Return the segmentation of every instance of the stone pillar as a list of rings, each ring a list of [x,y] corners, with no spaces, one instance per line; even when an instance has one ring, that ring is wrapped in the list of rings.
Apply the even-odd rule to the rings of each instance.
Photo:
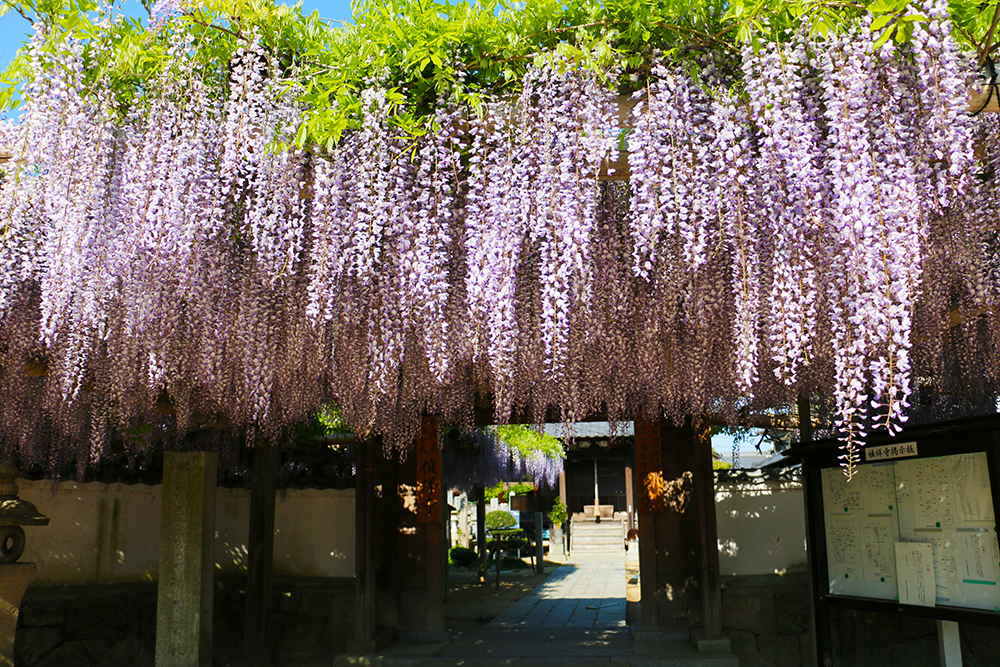
[[[460,534],[458,544],[463,547],[468,548],[471,543],[469,532],[470,528],[469,523],[469,498],[466,494],[461,510],[458,515],[458,530]]]
[[[627,509],[627,529],[630,531],[635,528],[634,511],[633,476],[633,470],[631,465],[626,465],[625,470],[626,507]]]
[[[212,663],[212,637],[217,454],[206,452],[165,452],[162,497],[155,667],[210,667]]]

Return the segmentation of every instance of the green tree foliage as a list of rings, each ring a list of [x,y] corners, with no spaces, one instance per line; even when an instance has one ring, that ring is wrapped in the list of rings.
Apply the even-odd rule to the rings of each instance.
[[[496,426],[496,431],[498,438],[506,443],[523,457],[545,456],[551,459],[565,459],[565,452],[561,441],[553,436],[539,432],[530,427],[522,425]]]
[[[428,112],[447,98],[479,108],[491,97],[517,94],[524,70],[534,60],[555,52],[601,74],[610,86],[625,94],[642,86],[652,58],[663,55],[696,60],[707,52],[738,54],[740,43],[753,43],[760,35],[779,39],[800,28],[824,34],[867,12],[883,38],[905,41],[920,16],[908,13],[906,0],[878,0],[868,5],[831,0],[540,0],[513,3],[503,0],[446,3],[429,0],[364,0],[355,6],[354,23],[343,26],[326,23],[317,13],[302,15],[298,6],[276,5],[267,0],[212,0],[187,4],[180,15],[151,29],[142,21],[111,13],[95,0],[2,0],[0,11],[15,11],[44,25],[51,45],[59,44],[67,34],[84,42],[88,81],[93,92],[112,91],[123,114],[140,99],[144,81],[171,67],[171,49],[182,43],[196,55],[197,66],[187,74],[209,82],[225,80],[233,53],[257,38],[281,64],[302,103],[303,114],[296,140],[299,144],[333,145],[345,131],[358,125],[361,90],[372,85],[384,86],[400,130],[415,136],[427,131]],[[982,62],[995,48],[999,1],[956,0],[950,4],[958,35],[978,51]],[[16,106],[15,86],[28,75],[23,59],[16,59],[0,77],[0,105]]]
[[[535,485],[528,483],[516,483],[512,484],[505,482],[501,482],[484,490],[484,494],[487,501],[496,498],[506,497],[510,495],[525,495],[535,490]]]

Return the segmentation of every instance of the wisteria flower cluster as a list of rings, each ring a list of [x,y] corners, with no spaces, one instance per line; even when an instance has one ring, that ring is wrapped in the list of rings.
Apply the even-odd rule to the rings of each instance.
[[[742,52],[742,67],[692,72],[671,60],[656,61],[640,90],[626,140],[619,136],[615,94],[594,73],[558,56],[539,59],[521,82],[520,95],[487,100],[476,112],[441,94],[418,137],[398,132],[389,88],[376,80],[358,96],[359,124],[332,147],[295,147],[300,112],[292,74],[254,38],[236,51],[223,77],[194,71],[188,44],[177,41],[167,71],[147,84],[124,115],[106,94],[84,92],[85,55],[80,43],[31,50],[32,77],[19,123],[0,125],[2,245],[0,249],[0,450],[33,465],[98,464],[117,442],[133,455],[152,446],[148,428],[180,438],[208,425],[271,435],[301,420],[323,402],[336,402],[348,423],[402,451],[411,446],[424,412],[438,413],[444,423],[471,426],[477,401],[492,398],[496,422],[538,422],[554,407],[569,422],[600,410],[616,421],[642,414],[683,417],[789,405],[799,396],[831,397],[849,468],[869,428],[899,429],[916,386],[987,392],[1000,378],[997,340],[1000,292],[995,181],[1000,162],[995,120],[970,119],[964,108],[967,64],[950,36],[945,2],[926,0],[909,47],[875,46],[865,24],[828,39],[799,35]],[[627,142],[630,179],[604,180],[609,159]]]
[[[450,488],[465,492],[492,487],[501,482],[531,480],[541,488],[556,488],[559,476],[564,471],[564,460],[557,456],[548,456],[541,452],[524,453],[509,445],[493,428],[472,430],[462,434],[466,446],[462,448],[451,446],[444,446],[442,465],[443,482]]]

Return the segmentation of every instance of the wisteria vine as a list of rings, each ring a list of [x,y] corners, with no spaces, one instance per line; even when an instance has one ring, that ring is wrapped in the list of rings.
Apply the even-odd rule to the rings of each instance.
[[[672,418],[789,405],[799,396],[830,397],[849,473],[870,428],[899,429],[916,385],[989,392],[1000,377],[996,338],[1000,275],[994,185],[1000,158],[994,119],[972,119],[964,109],[970,66],[950,36],[945,2],[929,0],[907,46],[876,45],[866,24],[823,38],[804,35],[743,50],[735,67],[707,61],[696,76],[678,61],[656,59],[640,88],[627,137],[619,136],[615,92],[592,71],[556,55],[538,59],[521,83],[520,92],[467,109],[442,91],[418,136],[397,131],[391,88],[376,79],[358,96],[359,126],[334,146],[294,147],[301,111],[293,72],[252,37],[236,51],[224,76],[195,71],[188,42],[174,44],[169,68],[145,85],[125,114],[106,93],[86,94],[80,79],[88,58],[79,42],[30,50],[33,73],[20,122],[0,125],[2,246],[0,250],[0,449],[32,465],[98,464],[115,439],[133,455],[151,440],[125,436],[148,423],[177,437],[208,424],[271,434],[302,420],[322,402],[336,401],[348,423],[398,449],[410,447],[423,412],[438,413],[446,423],[471,426],[478,401],[490,396],[497,421],[536,421],[554,407],[569,421],[600,410],[616,421],[643,412]],[[624,143],[628,149],[629,182],[600,178]],[[986,381],[961,382],[975,368]]]

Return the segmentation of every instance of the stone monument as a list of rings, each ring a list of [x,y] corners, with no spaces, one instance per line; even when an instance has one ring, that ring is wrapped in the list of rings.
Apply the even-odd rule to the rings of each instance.
[[[14,641],[20,605],[26,589],[34,577],[37,569],[34,563],[17,563],[24,550],[25,536],[22,525],[47,525],[50,519],[41,515],[33,504],[18,498],[18,487],[15,481],[18,471],[11,461],[0,462],[0,665],[14,665]]]

